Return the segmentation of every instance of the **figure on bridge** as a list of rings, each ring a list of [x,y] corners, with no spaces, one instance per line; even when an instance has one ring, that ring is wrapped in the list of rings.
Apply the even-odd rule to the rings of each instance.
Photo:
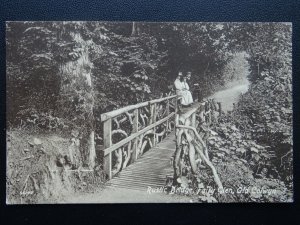
[[[176,93],[181,99],[181,104],[184,106],[190,106],[193,102],[192,94],[191,94],[189,86],[187,82],[187,79],[190,79],[190,76],[184,77],[183,76],[182,72],[179,72],[177,77],[174,83],[176,91]]]
[[[200,89],[199,83],[190,84],[192,83],[188,81],[192,80],[191,79],[192,74],[191,72],[187,72],[187,77],[186,75],[188,83],[189,84],[193,86],[191,91],[190,91],[192,94],[193,100],[196,101],[201,102],[203,98],[202,97],[202,91]]]

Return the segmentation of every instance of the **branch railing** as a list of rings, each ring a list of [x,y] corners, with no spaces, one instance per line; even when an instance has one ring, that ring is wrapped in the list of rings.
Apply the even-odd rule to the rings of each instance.
[[[101,114],[101,121],[103,124],[103,147],[102,154],[104,158],[103,163],[103,168],[109,180],[128,165],[136,160],[139,156],[143,154],[146,149],[156,145],[160,141],[175,127],[174,119],[177,112],[177,95],[173,95],[129,106],[109,112]]]
[[[218,187],[223,189],[222,184],[215,168],[209,158],[208,149],[206,145],[206,142],[203,137],[198,133],[198,128],[205,124],[210,126],[211,120],[211,113],[214,113],[215,111],[219,111],[219,117],[222,113],[221,104],[219,104],[219,110],[213,106],[213,102],[211,100],[207,100],[201,104],[196,105],[196,107],[192,108],[187,111],[176,114],[175,121],[175,125],[176,129],[175,133],[176,139],[176,149],[173,161],[174,173],[174,183],[180,184],[182,181],[182,177],[188,176],[189,173],[196,174],[200,172],[200,166],[203,162],[211,169],[213,174],[214,180]],[[206,131],[210,129],[207,127]]]

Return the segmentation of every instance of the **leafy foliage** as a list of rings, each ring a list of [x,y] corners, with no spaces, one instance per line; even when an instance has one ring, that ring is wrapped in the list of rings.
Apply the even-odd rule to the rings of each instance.
[[[84,46],[88,46],[89,56],[93,65],[92,69],[95,100],[95,112],[100,113],[112,106],[117,107],[131,104],[159,96],[163,93],[169,92],[168,88],[173,82],[179,69],[180,70],[193,72],[192,82],[198,82],[205,95],[209,94],[220,86],[219,85],[225,79],[222,74],[223,69],[232,56],[233,44],[235,29],[239,28],[240,24],[202,23],[135,23],[135,34],[132,33],[133,23],[77,22],[27,22],[23,23],[11,22],[7,24],[7,48],[8,100],[12,105],[8,107],[11,113],[9,119],[10,123],[19,123],[21,118],[16,115],[23,109],[31,108],[36,111],[45,112],[50,108],[54,116],[61,110],[58,103],[61,93],[61,89],[72,81],[60,73],[60,66],[65,63],[78,60],[83,54]],[[83,45],[78,40],[79,35],[87,43]],[[70,98],[67,104],[71,104],[73,98]],[[20,88],[15,92],[15,87]]]
[[[249,133],[250,137],[258,142],[271,147],[269,151],[274,151],[277,159],[273,163],[278,167],[282,178],[291,185],[292,171],[292,154],[288,153],[292,151],[292,82],[292,73],[291,56],[292,52],[291,45],[291,25],[280,24],[270,24],[264,27],[260,26],[256,31],[258,34],[254,40],[255,44],[258,38],[260,44],[255,49],[255,51],[249,51],[250,55],[250,63],[259,59],[260,69],[259,71],[252,66],[250,79],[252,83],[248,92],[243,96],[235,113],[239,115],[241,119],[236,121],[239,125],[241,120],[248,121],[243,128],[244,132]],[[290,167],[283,167],[282,157],[288,154],[289,157],[283,160],[287,160],[290,165]]]

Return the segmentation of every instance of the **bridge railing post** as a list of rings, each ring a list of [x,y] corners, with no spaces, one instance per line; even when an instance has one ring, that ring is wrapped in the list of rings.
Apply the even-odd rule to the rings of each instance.
[[[166,114],[169,115],[170,111],[170,100],[168,99],[166,103]],[[166,131],[170,130],[169,129],[169,120],[167,120],[166,123]]]
[[[133,124],[133,128],[132,132],[135,133],[137,133],[139,129],[138,130],[139,114],[139,109],[137,109],[139,108],[135,109],[133,113],[134,115]],[[132,163],[136,160],[138,156],[137,153],[138,155],[137,149],[138,141],[138,137],[133,140],[133,146],[132,150],[133,150],[131,159],[131,163]]]
[[[173,99],[174,101],[174,105],[175,119],[174,123],[175,127],[175,137],[177,133],[178,117],[179,119],[178,110],[178,96],[177,96]],[[177,137],[176,138],[177,140]]]
[[[150,114],[151,112],[150,119],[150,124],[152,124],[156,122],[156,103],[152,103],[150,106]],[[154,127],[153,130],[153,146],[156,145],[157,141],[156,140],[156,127]]]
[[[219,105],[218,109],[219,115],[218,114],[219,118],[222,114],[222,106],[221,102],[218,102],[218,107]]]
[[[177,114],[178,110],[178,97],[175,97],[174,100],[174,105],[175,109],[174,107],[175,111],[175,114]]]
[[[196,128],[196,112],[194,112],[191,116],[191,126]]]
[[[109,119],[103,122],[103,135],[104,149],[109,148],[112,144],[112,121],[113,120]],[[107,175],[109,180],[112,178],[112,153],[108,153],[108,154],[104,156],[104,160],[103,164],[104,170]]]

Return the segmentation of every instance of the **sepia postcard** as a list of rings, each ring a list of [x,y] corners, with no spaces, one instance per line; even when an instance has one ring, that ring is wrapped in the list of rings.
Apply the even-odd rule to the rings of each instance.
[[[7,21],[6,26],[6,123],[7,129],[6,204],[46,204],[89,203],[204,203],[293,202],[293,158],[292,63],[292,24],[276,22],[149,22],[62,21]]]

